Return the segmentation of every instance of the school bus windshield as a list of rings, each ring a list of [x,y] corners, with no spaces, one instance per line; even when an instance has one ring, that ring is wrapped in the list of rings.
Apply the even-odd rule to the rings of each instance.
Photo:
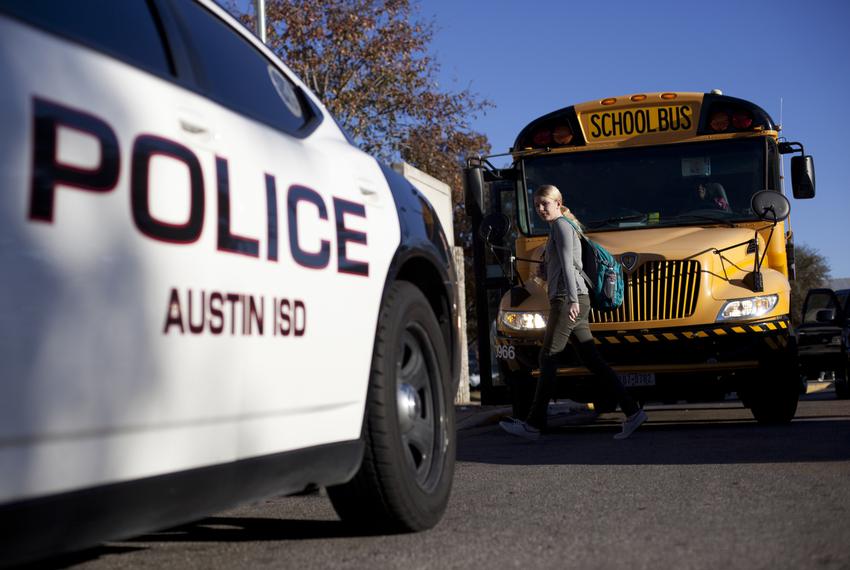
[[[757,191],[775,187],[777,180],[775,149],[765,138],[754,138],[587,152],[579,152],[530,157],[523,160],[522,165],[527,192],[525,210],[528,217],[524,226],[533,235],[548,233],[548,226],[535,215],[531,197],[538,186],[552,183],[562,191],[566,204],[589,230],[601,230],[688,225],[723,224],[757,219],[750,207],[751,196]],[[771,156],[770,166],[765,156],[768,150]]]

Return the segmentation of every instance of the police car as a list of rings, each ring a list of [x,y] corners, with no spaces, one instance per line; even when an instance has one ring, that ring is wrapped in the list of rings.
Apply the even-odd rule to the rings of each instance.
[[[0,269],[0,562],[15,563],[185,522],[244,501],[323,485],[342,520],[391,532],[426,529],[438,523],[448,502],[455,461],[453,398],[457,388],[460,355],[454,273],[446,237],[430,204],[405,180],[353,146],[318,99],[267,48],[213,2],[205,0],[0,2]]]

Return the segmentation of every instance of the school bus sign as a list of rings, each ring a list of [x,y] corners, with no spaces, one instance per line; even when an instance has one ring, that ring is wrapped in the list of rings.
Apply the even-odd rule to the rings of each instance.
[[[681,103],[674,105],[639,106],[600,108],[597,104],[583,112],[576,105],[576,110],[588,143],[621,141],[634,137],[662,134],[680,134],[684,136],[693,136],[696,130],[699,111],[698,105],[691,103]]]

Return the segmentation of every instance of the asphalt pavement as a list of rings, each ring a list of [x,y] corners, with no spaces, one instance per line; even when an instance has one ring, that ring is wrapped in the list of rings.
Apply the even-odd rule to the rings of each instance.
[[[468,403],[455,405],[456,430],[460,431],[497,423],[502,419],[510,416],[512,410],[510,405],[481,405],[479,392],[472,392],[472,400]],[[834,398],[834,392],[833,381],[808,381],[807,394],[800,399],[806,400],[829,399]],[[701,405],[697,404],[690,407],[698,407]],[[653,408],[649,405],[648,409]]]

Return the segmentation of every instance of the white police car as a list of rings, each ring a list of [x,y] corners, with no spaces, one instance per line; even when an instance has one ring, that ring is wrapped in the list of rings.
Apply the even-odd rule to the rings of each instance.
[[[457,387],[459,352],[453,269],[445,236],[429,203],[406,181],[353,146],[315,96],[254,37],[209,0],[0,1],[0,391],[0,562],[14,563],[188,521],[247,500],[324,485],[341,519],[390,531],[426,529],[437,523],[445,510],[453,478],[455,447],[452,401]]]

